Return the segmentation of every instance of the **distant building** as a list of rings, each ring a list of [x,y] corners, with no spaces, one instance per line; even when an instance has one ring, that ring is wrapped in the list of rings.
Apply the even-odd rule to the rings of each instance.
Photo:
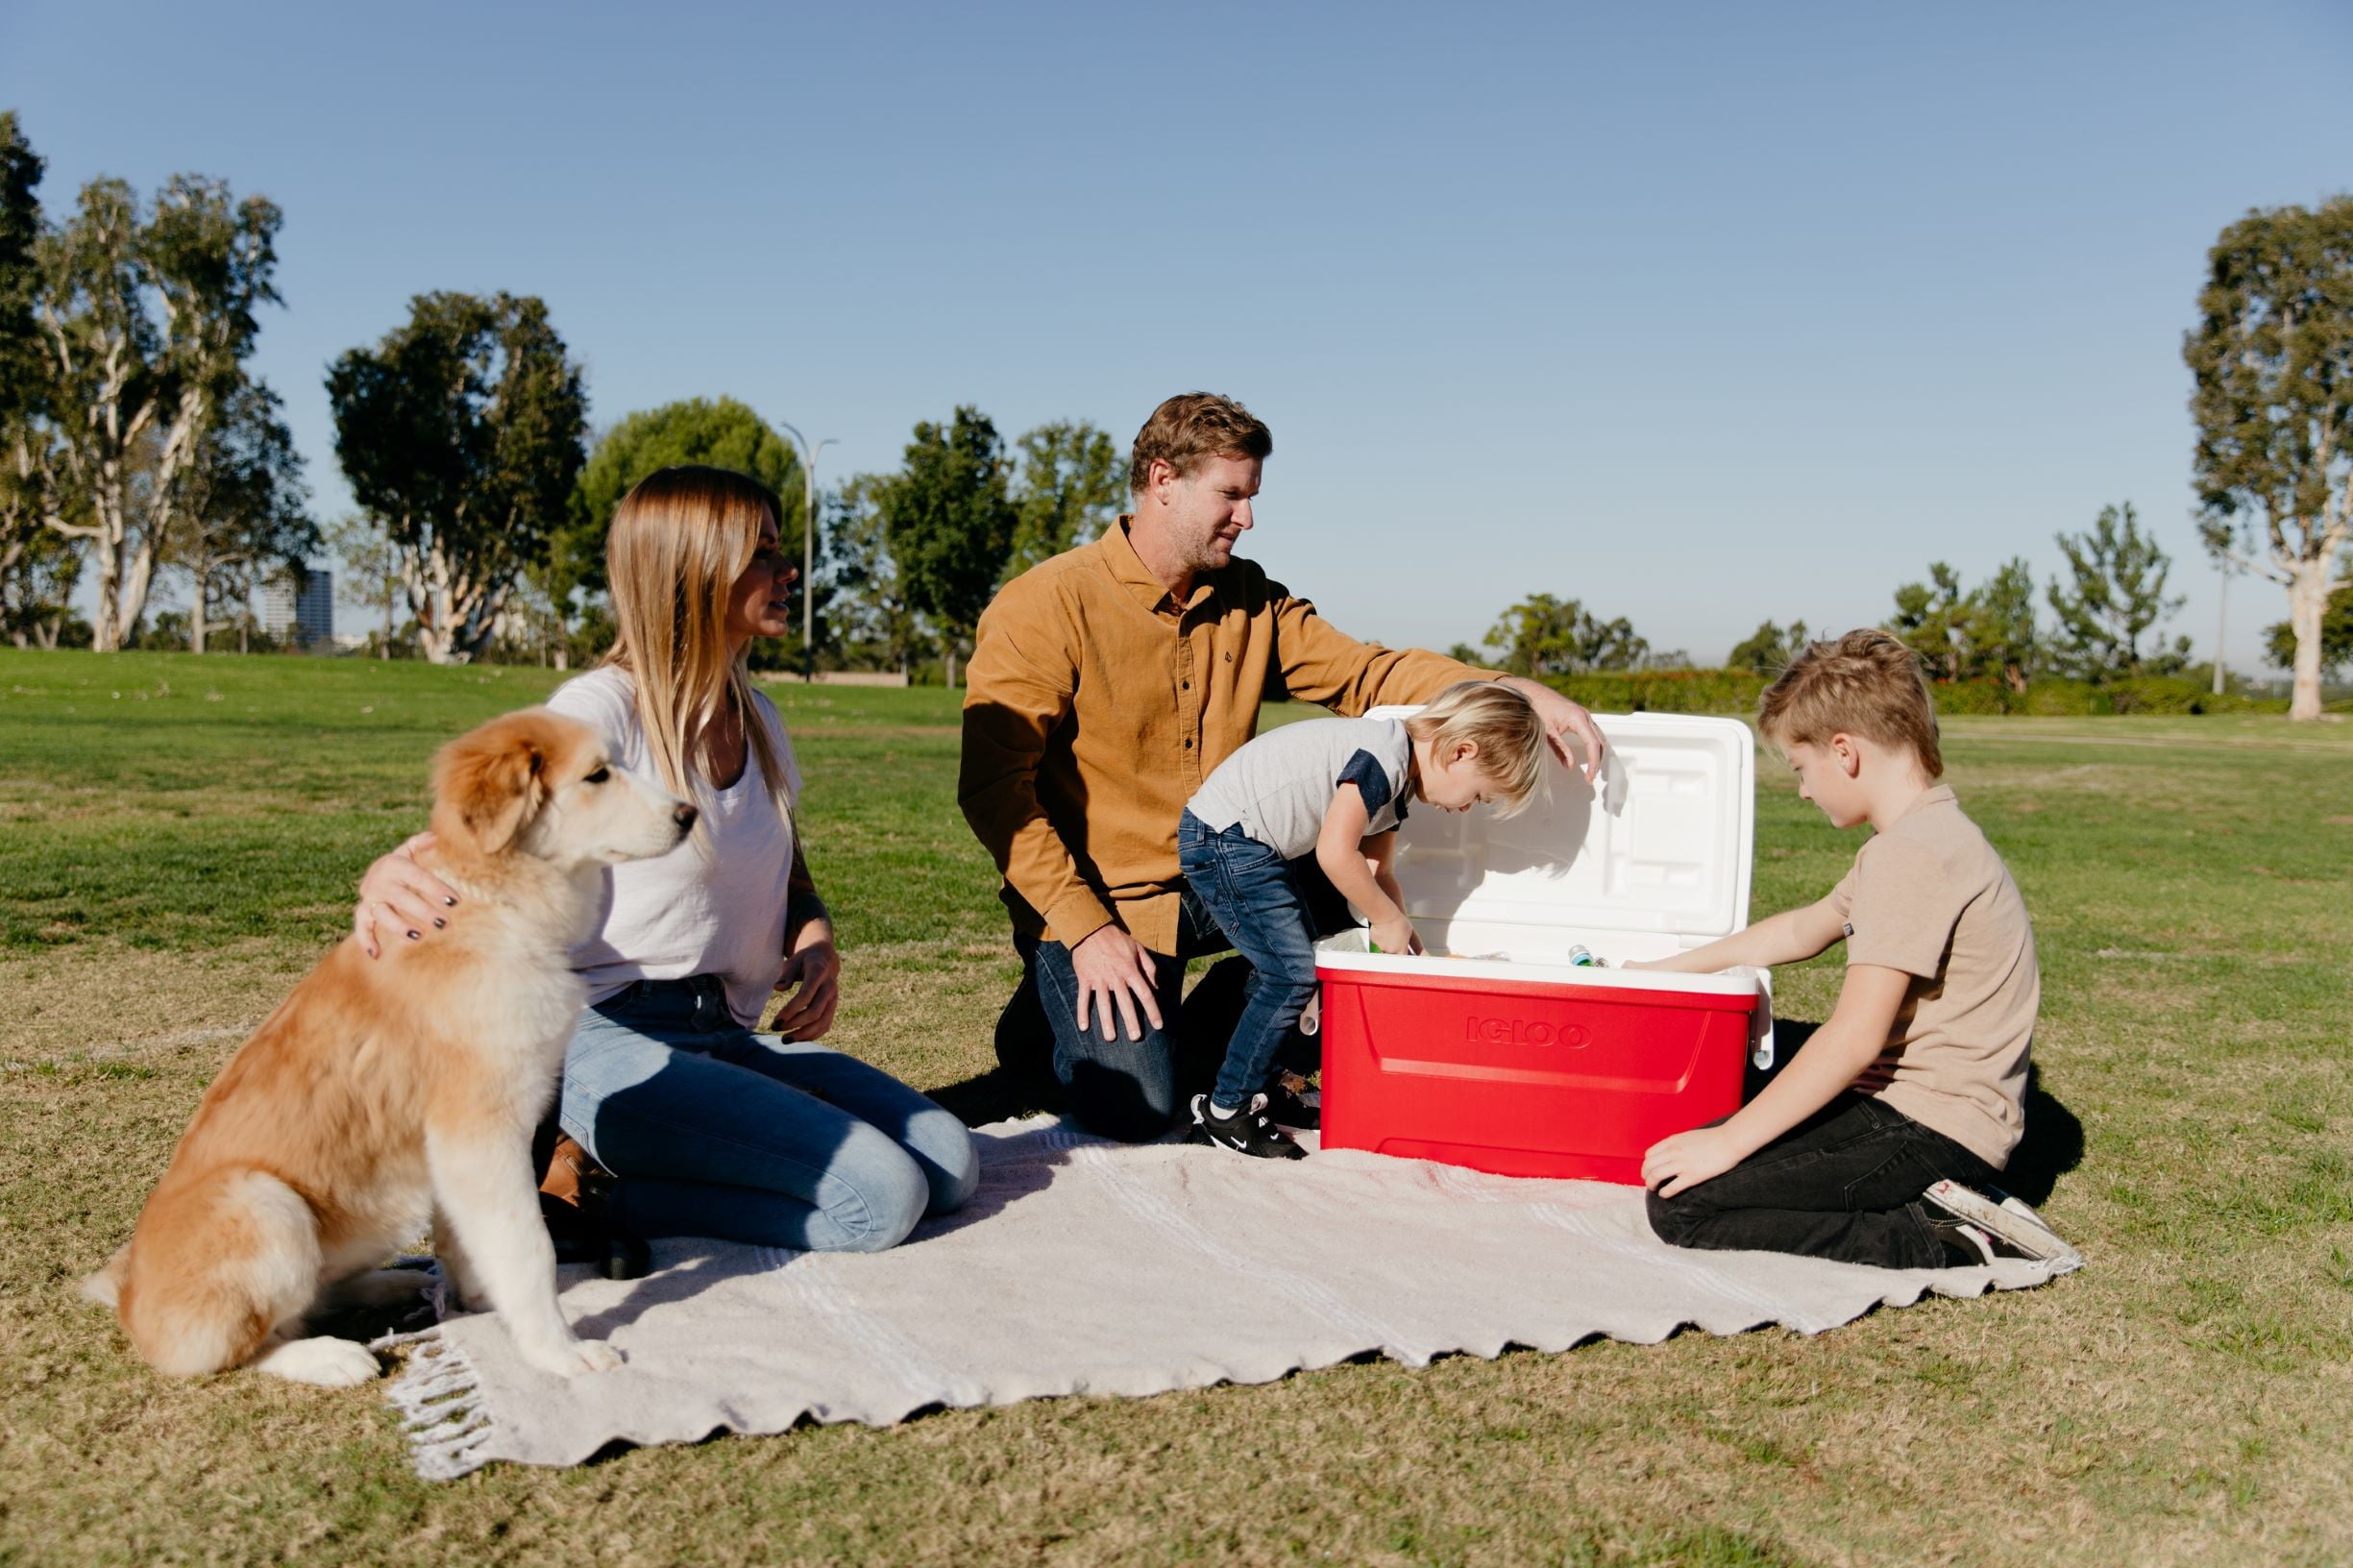
[[[269,635],[300,647],[325,649],[331,646],[333,633],[333,589],[331,570],[312,568],[298,590],[291,576],[278,576],[263,582],[260,597],[260,623]]]

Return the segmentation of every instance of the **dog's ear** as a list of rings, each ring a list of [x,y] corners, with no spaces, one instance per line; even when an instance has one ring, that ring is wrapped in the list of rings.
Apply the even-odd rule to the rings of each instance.
[[[437,817],[465,831],[481,853],[496,854],[507,849],[533,819],[549,795],[546,777],[551,736],[526,712],[491,722],[444,747],[436,763]]]

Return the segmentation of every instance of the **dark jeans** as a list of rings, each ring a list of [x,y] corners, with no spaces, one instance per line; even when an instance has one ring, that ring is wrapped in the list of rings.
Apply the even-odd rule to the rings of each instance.
[[[1227,1048],[1213,1088],[1213,1103],[1230,1109],[1241,1106],[1265,1088],[1279,1051],[1315,992],[1315,918],[1299,879],[1278,850],[1250,837],[1239,824],[1213,832],[1188,810],[1181,816],[1178,832],[1179,860],[1189,885],[1254,969],[1255,981]]]
[[[1996,1173],[1976,1155],[1870,1096],[1849,1092],[1730,1170],[1668,1199],[1649,1195],[1649,1217],[1655,1234],[1673,1245],[1708,1249],[1777,1251],[1889,1267],[1940,1268],[1954,1262],[1930,1228],[1921,1195],[1939,1179],[1982,1186]]]
[[[1069,952],[1061,943],[1017,935],[1015,943],[1024,962],[1024,977],[996,1026],[996,1048],[1001,1066],[1018,1077],[1050,1071],[1077,1122],[1101,1135],[1133,1142],[1159,1138],[1177,1124],[1191,1094],[1209,1090],[1236,1022],[1257,984],[1257,972],[1239,958],[1219,963],[1184,997],[1183,983],[1188,959],[1223,952],[1231,945],[1196,892],[1182,883],[1177,954],[1152,953],[1163,1028],[1140,1018],[1145,1038],[1129,1040],[1116,1014],[1082,1032],[1076,1024],[1077,982]],[[1319,931],[1336,932],[1349,923],[1348,906],[1310,859],[1298,873],[1314,902]],[[1283,1061],[1308,1071],[1314,1066],[1313,1044],[1295,1034],[1284,1045]]]

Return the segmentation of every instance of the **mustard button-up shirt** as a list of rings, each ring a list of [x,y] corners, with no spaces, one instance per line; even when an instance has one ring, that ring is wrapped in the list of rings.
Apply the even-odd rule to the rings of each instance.
[[[1123,517],[1098,540],[1036,566],[1001,590],[981,619],[967,673],[959,805],[1006,879],[1002,895],[1018,930],[1072,945],[1114,919],[1152,951],[1175,953],[1179,916],[1176,827],[1182,809],[1209,772],[1254,735],[1262,701],[1288,695],[1354,716],[1379,704],[1421,702],[1457,680],[1494,675],[1430,651],[1390,649],[1351,639],[1245,559],[1201,576],[1181,604],[1135,554]]]

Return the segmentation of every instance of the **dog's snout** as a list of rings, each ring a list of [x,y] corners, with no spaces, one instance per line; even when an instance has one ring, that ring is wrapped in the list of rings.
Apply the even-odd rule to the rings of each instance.
[[[699,817],[699,808],[693,804],[681,802],[674,810],[672,814],[681,835],[691,832]]]

